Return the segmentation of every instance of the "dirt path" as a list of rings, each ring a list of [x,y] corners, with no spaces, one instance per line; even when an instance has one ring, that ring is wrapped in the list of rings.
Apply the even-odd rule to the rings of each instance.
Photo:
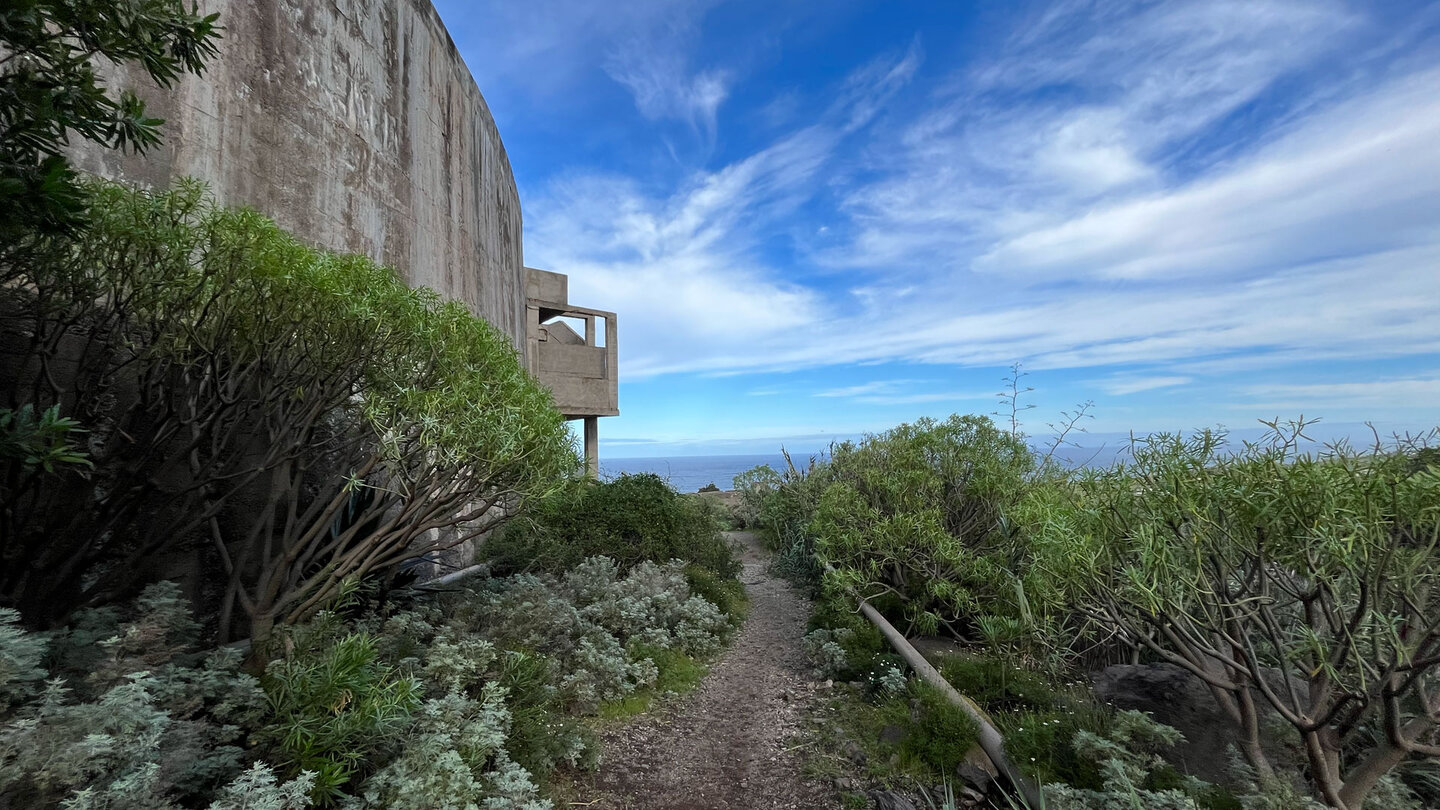
[[[815,693],[801,647],[809,606],[784,583],[767,573],[768,556],[751,533],[733,531],[726,536],[744,546],[742,576],[751,597],[751,614],[732,647],[713,666],[695,692],[675,704],[603,734],[604,765],[586,784],[577,785],[578,799],[572,805],[608,810],[750,810],[835,807],[838,802],[828,786],[802,776],[801,727]]]

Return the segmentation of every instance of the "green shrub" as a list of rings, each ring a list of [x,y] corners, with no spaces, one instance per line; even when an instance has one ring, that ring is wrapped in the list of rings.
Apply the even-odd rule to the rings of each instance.
[[[527,772],[540,779],[546,778],[559,764],[580,765],[585,758],[597,755],[596,745],[587,729],[565,712],[552,662],[541,655],[508,649],[498,661],[495,682],[505,690],[507,707],[510,714],[510,726],[505,748],[510,758]]]
[[[261,736],[277,754],[277,761],[290,767],[292,773],[307,771],[315,773],[313,795],[317,802],[333,805],[342,795],[342,788],[366,768],[372,757],[393,743],[393,736],[407,727],[420,704],[421,685],[418,681],[377,660],[375,638],[364,634],[345,634],[333,639],[310,629],[300,631],[300,644],[291,656],[271,662],[262,681],[272,709],[272,718]],[[311,631],[320,638],[305,638]]]
[[[813,539],[807,531],[795,530],[774,542],[776,549],[769,566],[769,571],[792,585],[808,598],[815,599],[820,597],[824,570],[815,553]]]
[[[1105,734],[1111,726],[1111,714],[1092,708],[1067,708],[1063,705],[1042,708],[1013,710],[1005,713],[992,713],[992,717],[1004,735],[1007,754],[1022,770],[1041,782],[1056,781],[1085,789],[1101,790],[1104,784],[1094,763],[1080,755],[1074,747],[1074,738],[1080,733]]]
[[[87,793],[105,795],[132,807],[166,803],[166,790],[159,777],[163,741],[171,719],[154,697],[148,675],[139,674],[104,693],[94,703],[75,703],[62,684],[54,681],[37,704],[0,730],[0,796],[12,796],[23,806],[41,806]]]
[[[568,715],[592,712],[629,714],[648,707],[648,697],[634,695],[679,688],[701,667],[697,658],[714,653],[739,624],[709,601],[692,592],[688,583],[693,578],[734,599],[740,595],[739,582],[722,579],[708,569],[643,561],[624,573],[610,558],[598,557],[587,560],[562,576],[521,574],[487,581],[472,590],[437,595],[415,608],[366,625],[381,638],[381,647],[388,659],[432,683],[471,684],[494,680],[507,688],[513,728],[507,747],[512,759],[536,776],[545,776],[557,763],[579,764],[592,752],[584,732]]]
[[[453,693],[426,700],[416,713],[414,724],[404,736],[399,756],[364,782],[360,790],[364,807],[404,810],[463,810],[480,806],[483,801],[487,807],[515,806],[535,802],[538,793],[527,772],[514,766],[504,748],[511,719],[506,707],[504,688],[494,683],[486,685],[479,700]]]
[[[1015,666],[1010,660],[994,656],[962,654],[950,654],[943,657],[937,667],[945,679],[958,691],[975,701],[990,713],[1022,710],[1048,710],[1056,706],[1059,696],[1044,675]]]
[[[901,753],[923,764],[937,774],[950,774],[962,762],[967,751],[977,743],[978,727],[968,714],[950,701],[943,692],[923,681],[916,679],[911,681],[911,692],[915,706],[913,725],[901,742]]]
[[[876,658],[872,664],[862,675],[860,679],[866,695],[871,698],[891,696],[902,693],[906,688],[908,681],[908,665],[897,655],[884,655]]]
[[[857,680],[870,671],[882,657],[888,656],[891,649],[877,628],[861,615],[828,602],[816,604],[809,621],[810,632],[805,637],[805,647],[818,676],[843,681]]]
[[[708,670],[702,663],[681,651],[673,648],[667,649],[641,644],[633,647],[630,652],[633,658],[651,660],[656,665],[657,675],[652,688],[658,693],[674,692],[679,693],[688,691],[696,686]]]
[[[787,468],[778,472],[766,464],[741,473],[733,479],[733,486],[740,496],[739,515],[747,527],[756,529],[772,550],[780,550],[802,536],[813,517],[818,497],[828,479],[826,463],[813,457],[803,469],[796,466],[788,452],[783,450]]]
[[[732,480],[732,486],[739,496],[739,501],[734,513],[736,520],[742,529],[760,529],[763,533],[766,527],[762,523],[762,515],[768,497],[783,485],[783,478],[767,463],[737,474]]]
[[[737,625],[743,621],[749,610],[749,600],[744,586],[738,579],[722,577],[710,569],[692,564],[684,567],[685,578],[692,594],[704,599],[719,608],[731,621]]]
[[[512,522],[501,536],[486,543],[484,551],[500,570],[561,572],[575,567],[588,557],[605,554],[627,569],[645,560],[663,563],[676,558],[730,579],[737,575],[740,567],[708,508],[678,494],[655,474],[623,475],[610,482],[580,480],[536,504],[522,519]]]
[[[258,762],[221,790],[216,800],[206,810],[303,810],[310,807],[314,778],[314,773],[304,772],[291,781],[278,783],[274,773],[268,766]]]
[[[74,691],[55,680],[37,697],[37,685],[55,672],[44,667],[45,644],[10,621],[0,622],[0,683],[17,706],[0,714],[0,806],[50,806],[175,810],[177,806],[285,810],[317,802],[355,807],[548,808],[536,785],[559,766],[592,766],[597,752],[590,732],[574,714],[594,710],[604,698],[647,706],[651,695],[691,688],[706,671],[696,655],[715,651],[736,625],[713,604],[691,593],[683,565],[642,562],[623,574],[613,560],[595,557],[561,577],[522,575],[482,583],[480,588],[422,596],[414,607],[385,616],[353,616],[327,610],[284,634],[286,656],[271,662],[262,681],[240,672],[238,650],[192,651],[197,629],[177,588],[169,582],[150,587],[132,606],[80,612],[75,627],[56,636],[50,649],[78,680]],[[701,568],[700,581],[738,598],[732,582]],[[263,762],[245,770],[258,753],[295,778],[282,784]]]
[[[620,699],[603,702],[598,709],[599,717],[606,719],[617,719],[631,717],[650,710],[656,696],[687,692],[694,688],[708,671],[708,667],[695,658],[677,649],[656,647],[644,644],[634,644],[628,649],[632,660],[650,663],[654,671],[653,681]]]
[[[825,465],[813,459],[805,470],[797,469],[786,453],[787,469],[782,475],[766,464],[744,472],[734,477],[734,487],[740,494],[740,503],[736,510],[740,519],[747,527],[755,529],[774,554],[770,564],[771,572],[787,581],[811,598],[818,597],[823,570],[814,554],[814,540],[809,528],[819,496],[827,479]]]
[[[1422,710],[1440,670],[1440,659],[1427,653],[1440,644],[1440,604],[1434,597],[1440,578],[1440,474],[1432,467],[1418,468],[1413,443],[1356,450],[1342,443],[1320,452],[1300,452],[1303,424],[1274,424],[1269,440],[1233,449],[1222,434],[1156,435],[1134,442],[1131,461],[1108,470],[1077,473],[1066,505],[1034,523],[1035,547],[1074,582],[1073,604],[1102,627],[1207,680],[1216,699],[1241,736],[1271,709],[1288,724],[1301,749],[1340,748],[1346,756],[1307,758],[1316,796],[1329,795],[1348,806],[1359,806],[1389,762],[1387,751],[1440,731],[1440,719]],[[1275,769],[1261,745],[1242,736],[1241,751],[1259,774]],[[1286,681],[1299,687],[1287,690],[1267,688]],[[1391,737],[1371,734],[1372,728],[1389,728]]]
[[[1234,810],[1239,804],[1233,795],[1213,785],[1179,774],[1160,757],[1160,752],[1183,742],[1184,738],[1177,730],[1156,722],[1140,712],[1121,711],[1114,714],[1104,732],[1082,730],[1074,733],[1068,748],[1080,762],[1084,785],[1070,773],[1064,782],[1051,782],[1045,786],[1046,805],[1063,810],[1104,810],[1126,807],[1166,810]],[[1053,763],[1019,760],[1007,735],[1007,752],[1035,774],[1046,777],[1056,772]],[[1051,720],[1043,728],[1047,730],[1061,728],[1060,733],[1069,733],[1062,725]],[[1052,741],[1047,747],[1053,751],[1058,747]]]
[[[79,235],[61,237],[0,289],[0,339],[27,334],[0,389],[6,399],[48,416],[61,401],[98,437],[81,468],[68,437],[79,428],[53,420],[39,456],[35,436],[16,445],[13,413],[0,431],[0,500],[0,548],[9,564],[0,580],[0,596],[36,626],[61,623],[76,606],[113,603],[154,576],[155,561],[185,543],[214,554],[195,574],[218,594],[220,634],[249,635],[259,665],[275,625],[300,622],[365,579],[379,577],[407,559],[443,551],[498,527],[513,507],[550,489],[578,464],[549,393],[526,373],[508,337],[460,304],[406,285],[393,271],[364,258],[317,251],[255,212],[218,208],[197,183],[183,182],[171,191],[147,192],[96,182],[89,226]],[[63,374],[45,353],[66,345]]]
[[[973,632],[976,617],[983,613],[1025,616],[1027,607],[1018,600],[1015,555],[1021,550],[1007,517],[1024,495],[1037,464],[1022,440],[998,429],[985,417],[954,416],[943,422],[923,419],[868,438],[858,445],[846,442],[832,447],[824,487],[809,528],[818,560],[833,567],[825,576],[826,591],[837,597],[891,595],[902,618],[923,633],[936,633],[942,626],[958,633]]]
[[[19,626],[19,613],[11,608],[0,608],[0,713],[34,694],[48,675],[42,663],[49,641],[42,636],[28,633]]]

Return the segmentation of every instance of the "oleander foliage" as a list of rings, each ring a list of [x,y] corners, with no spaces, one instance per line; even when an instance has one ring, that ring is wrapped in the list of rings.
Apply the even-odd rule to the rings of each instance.
[[[911,633],[948,635],[998,667],[985,679],[952,673],[983,698],[993,678],[1066,684],[1090,660],[1128,648],[1135,660],[1170,662],[1188,670],[1208,686],[1232,727],[1254,797],[1270,796],[1276,808],[1311,801],[1352,809],[1405,794],[1397,773],[1431,802],[1439,796],[1421,764],[1440,760],[1440,472],[1431,434],[1357,448],[1345,444],[1303,451],[1305,423],[1273,423],[1267,441],[1235,446],[1217,432],[1137,438],[1124,460],[1107,469],[1067,470],[1032,452],[1021,437],[978,416],[958,416],[942,422],[927,420],[831,448],[829,460],[780,474],[763,467],[736,479],[747,514],[778,547],[782,572],[823,593],[828,606],[810,645],[818,667],[829,675],[867,682],[864,672],[879,656],[846,608],[862,595]],[[1126,759],[1100,743],[1117,720],[1076,725],[1055,712],[1059,693],[1021,708],[1032,720],[1012,719],[1006,704],[994,707],[1024,769],[1033,755],[1036,776],[1074,788],[1056,799],[1065,806],[1109,806],[1101,795],[1138,773]],[[1149,800],[1157,806],[1214,799],[1172,780]],[[1299,751],[1304,771],[1273,761],[1265,743],[1275,740]],[[1147,777],[1135,789],[1167,782]],[[1085,775],[1108,774],[1104,785]]]

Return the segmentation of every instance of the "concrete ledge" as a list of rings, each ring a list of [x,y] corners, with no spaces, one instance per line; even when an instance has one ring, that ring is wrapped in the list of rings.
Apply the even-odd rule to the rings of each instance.
[[[526,267],[525,271],[526,277],[526,297],[532,305],[539,305],[546,308],[563,309],[567,308],[568,296],[568,279],[567,275]]]

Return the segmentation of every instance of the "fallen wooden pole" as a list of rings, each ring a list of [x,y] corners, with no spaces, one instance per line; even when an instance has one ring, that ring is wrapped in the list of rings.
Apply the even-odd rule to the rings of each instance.
[[[434,589],[447,586],[455,582],[477,575],[488,574],[490,567],[488,563],[479,563],[439,577],[416,584],[414,589]]]
[[[909,642],[898,630],[864,599],[859,599],[861,613],[880,630],[890,644],[922,679],[940,691],[952,703],[962,709],[976,724],[979,730],[978,741],[981,748],[998,770],[1021,794],[1027,806],[1033,810],[1041,810],[1044,806],[1043,798],[1037,786],[1024,777],[1008,758],[1004,750],[1003,737],[984,711],[969,698],[958,692],[943,677]]]

